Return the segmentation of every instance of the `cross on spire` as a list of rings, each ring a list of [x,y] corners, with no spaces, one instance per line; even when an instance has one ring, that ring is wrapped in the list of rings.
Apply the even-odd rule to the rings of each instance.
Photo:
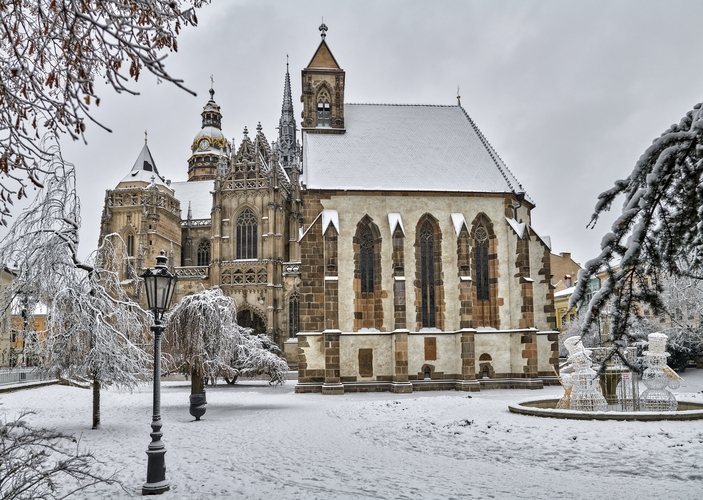
[[[211,86],[209,91],[211,98],[211,100],[214,99],[214,92],[215,94],[214,87],[214,77],[211,73],[210,78],[211,82]]]
[[[144,139],[146,145],[148,142],[148,133],[146,129],[144,132]]]

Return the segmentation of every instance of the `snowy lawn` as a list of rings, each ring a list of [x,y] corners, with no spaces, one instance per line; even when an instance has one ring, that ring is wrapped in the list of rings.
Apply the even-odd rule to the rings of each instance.
[[[208,411],[199,423],[188,414],[189,387],[183,382],[163,383],[162,406],[167,475],[172,488],[160,498],[328,499],[333,498],[555,498],[682,499],[703,497],[703,422],[667,422],[570,421],[509,414],[507,404],[562,393],[558,386],[539,390],[494,390],[477,393],[432,392],[398,395],[383,393],[330,396],[293,394],[294,380],[281,387],[270,387],[265,382],[247,381],[207,389]],[[91,431],[91,391],[78,388],[51,386],[0,395],[0,413],[10,418],[25,408],[35,410],[31,423],[81,436],[81,443],[106,464],[104,472],[116,470],[128,493],[115,486],[103,486],[77,495],[82,498],[122,498],[139,495],[145,479],[151,416],[151,386],[132,393],[103,391],[102,429]],[[678,398],[703,402],[703,370],[686,370]]]

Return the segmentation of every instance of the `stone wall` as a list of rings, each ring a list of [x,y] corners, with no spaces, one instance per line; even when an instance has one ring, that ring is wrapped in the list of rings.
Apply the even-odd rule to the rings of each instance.
[[[373,392],[378,391],[411,392],[415,390],[478,390],[482,387],[540,388],[545,383],[552,383],[556,377],[544,375],[548,382],[536,377],[526,377],[525,367],[530,366],[522,356],[525,347],[522,341],[526,336],[534,336],[538,359],[544,357],[540,367],[550,368],[552,342],[550,333],[537,336],[534,329],[515,331],[504,331],[463,329],[455,332],[430,331],[414,333],[399,331],[386,333],[325,331],[322,335],[298,334],[299,375],[296,393],[321,392],[325,394],[341,394],[345,392]]]

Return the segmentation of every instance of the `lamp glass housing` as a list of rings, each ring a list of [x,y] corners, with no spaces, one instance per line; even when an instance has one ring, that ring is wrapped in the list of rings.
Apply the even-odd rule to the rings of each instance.
[[[166,265],[166,258],[163,251],[157,258],[157,263],[154,269],[147,269],[142,276],[144,280],[147,298],[148,308],[153,311],[156,320],[160,320],[163,314],[169,307],[178,278],[176,274],[170,273]]]

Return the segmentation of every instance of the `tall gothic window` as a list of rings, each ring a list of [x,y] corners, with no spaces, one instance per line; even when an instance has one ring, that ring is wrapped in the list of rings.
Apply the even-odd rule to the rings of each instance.
[[[135,253],[135,238],[134,234],[131,233],[127,235],[126,247],[127,245],[127,255],[130,257],[134,257]]]
[[[299,331],[299,296],[297,292],[292,294],[289,300],[289,337],[294,338]]]
[[[371,229],[367,223],[361,231],[360,254],[361,293],[374,293],[374,239]]]
[[[434,235],[432,225],[427,219],[421,226],[420,237],[421,279],[422,312],[421,317],[423,327],[436,327],[435,304],[435,281],[434,258]]]
[[[330,126],[330,106],[329,99],[326,93],[324,92],[319,95],[317,106],[317,125]]]
[[[236,229],[236,259],[257,259],[257,219],[253,210],[247,208],[238,217]]]
[[[210,242],[204,239],[199,242],[197,249],[197,266],[208,266],[210,263]]]
[[[489,287],[489,275],[488,252],[488,234],[486,228],[481,225],[475,230],[475,249],[476,271],[476,284],[477,300],[490,300]]]

